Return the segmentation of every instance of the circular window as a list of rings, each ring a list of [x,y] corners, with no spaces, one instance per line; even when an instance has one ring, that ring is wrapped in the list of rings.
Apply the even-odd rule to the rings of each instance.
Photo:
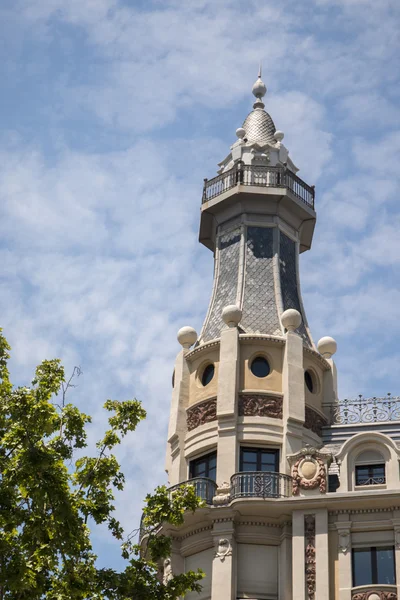
[[[202,374],[201,378],[201,382],[203,386],[207,386],[210,383],[214,376],[215,368],[213,364],[208,364],[205,368]]]
[[[314,393],[315,389],[314,378],[311,372],[307,370],[304,375],[305,383],[308,389],[311,393]]]
[[[252,373],[257,377],[262,378],[268,376],[270,372],[270,366],[268,362],[264,357],[258,356],[251,362],[251,364],[250,368]]]

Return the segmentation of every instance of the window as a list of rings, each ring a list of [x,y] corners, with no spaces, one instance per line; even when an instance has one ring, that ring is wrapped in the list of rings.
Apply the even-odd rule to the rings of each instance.
[[[377,485],[384,484],[386,483],[385,474],[385,464],[377,464],[373,465],[356,465],[356,486]]]
[[[385,460],[381,453],[375,450],[366,450],[358,455],[355,462],[355,485],[358,486],[381,485],[386,483],[385,470]]]
[[[270,366],[268,362],[263,356],[258,356],[252,360],[250,368],[252,373],[257,377],[263,378],[269,375],[270,371]]]
[[[392,585],[396,584],[395,575],[394,547],[372,547],[370,548],[361,548],[352,550],[353,587],[374,584],[383,584]]]
[[[278,472],[279,468],[279,451],[270,449],[250,448],[242,447],[240,453],[240,471],[243,472],[253,471],[272,472]]]
[[[307,370],[304,375],[306,385],[308,389],[311,393],[314,393],[314,389],[315,389],[313,374],[312,375],[311,371]]]
[[[205,368],[202,374],[201,378],[201,382],[203,386],[205,386],[209,384],[213,378],[214,376],[215,368],[213,364],[208,364]]]
[[[217,455],[216,451],[198,458],[190,461],[189,466],[189,475],[190,479],[198,477],[208,478],[215,481],[216,477],[216,465]]]

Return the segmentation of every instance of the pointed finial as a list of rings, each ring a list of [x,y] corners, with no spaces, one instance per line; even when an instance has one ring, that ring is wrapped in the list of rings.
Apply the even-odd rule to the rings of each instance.
[[[257,99],[253,106],[255,108],[264,108],[264,104],[261,99],[265,96],[267,89],[261,78],[262,72],[262,65],[260,61],[259,71],[258,74],[258,78],[254,84],[252,90],[253,94]]]

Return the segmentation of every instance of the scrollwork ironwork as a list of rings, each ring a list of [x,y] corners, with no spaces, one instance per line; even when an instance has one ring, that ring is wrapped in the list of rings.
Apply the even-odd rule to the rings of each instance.
[[[379,397],[365,398],[361,395],[356,399],[346,399],[337,401],[332,407],[331,412],[331,424],[334,425],[354,424],[363,423],[367,424],[381,422],[388,422],[400,420],[400,396],[393,397],[389,394],[385,397]]]

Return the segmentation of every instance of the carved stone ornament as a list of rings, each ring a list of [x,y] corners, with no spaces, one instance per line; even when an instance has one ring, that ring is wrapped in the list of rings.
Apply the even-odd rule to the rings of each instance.
[[[283,401],[282,397],[255,395],[239,395],[239,416],[261,416],[281,419],[283,415]]]
[[[166,558],[164,561],[163,568],[163,584],[166,585],[173,577],[172,567],[171,560],[170,558]]]
[[[316,588],[316,561],[315,538],[315,515],[304,515],[305,537],[305,577],[308,596],[308,600],[314,600]]]
[[[217,419],[217,398],[212,398],[214,399],[207,400],[187,409],[187,426],[189,431],[193,430],[199,426]]]
[[[373,589],[371,590],[359,592],[352,593],[352,600],[397,600],[397,593],[393,591],[389,591],[385,590],[384,591]]]
[[[326,493],[327,489],[327,468],[332,459],[331,454],[325,454],[310,446],[307,446],[299,452],[288,457],[289,462],[292,467],[293,488],[292,492],[294,496],[300,493],[300,489],[311,490],[319,488],[320,493]]]
[[[305,420],[304,427],[312,431],[321,438],[322,436],[322,427],[327,425],[327,420],[319,414],[319,413],[309,406],[305,406]]]
[[[226,538],[221,538],[218,543],[217,552],[216,550],[215,556],[216,558],[220,558],[221,562],[223,562],[227,556],[231,556],[232,554],[232,547],[230,541]]]
[[[216,496],[213,497],[213,502],[214,506],[224,506],[230,503],[230,483],[226,482],[224,482],[218,487],[217,488],[217,492]]]
[[[350,547],[350,531],[351,530],[347,529],[346,530],[342,530],[338,532],[339,542],[339,550],[345,555],[346,555]]]

